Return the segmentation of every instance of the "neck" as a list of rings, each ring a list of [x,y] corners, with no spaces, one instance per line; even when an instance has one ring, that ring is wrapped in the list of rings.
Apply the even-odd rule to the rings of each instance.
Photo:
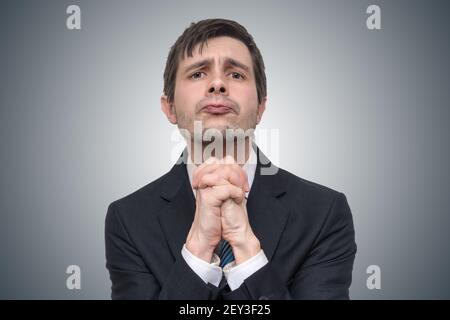
[[[244,141],[235,140],[231,143],[215,144],[213,140],[213,142],[204,142],[206,141],[198,142],[191,141],[188,144],[189,156],[191,161],[197,165],[201,164],[211,157],[215,157],[221,159],[227,156],[233,157],[234,161],[242,167],[249,159],[252,146],[252,141],[249,137],[245,137]]]

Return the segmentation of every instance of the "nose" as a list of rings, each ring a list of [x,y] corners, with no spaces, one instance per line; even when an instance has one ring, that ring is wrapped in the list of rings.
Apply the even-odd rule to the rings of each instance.
[[[208,87],[207,94],[208,95],[212,95],[219,94],[221,95],[228,94],[228,92],[226,84],[221,77],[218,76],[212,80]]]
[[[220,86],[220,88],[217,86],[211,86],[208,91],[208,93],[216,93],[214,92],[220,93],[218,92],[222,93],[225,93],[226,91],[225,87],[224,86]]]

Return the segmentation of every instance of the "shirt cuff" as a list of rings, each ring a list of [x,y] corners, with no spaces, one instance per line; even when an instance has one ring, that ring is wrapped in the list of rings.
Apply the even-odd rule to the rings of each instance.
[[[228,264],[223,268],[223,272],[227,280],[229,286],[232,291],[240,287],[244,280],[260,269],[268,263],[268,260],[262,249],[258,254],[238,265],[234,261]]]
[[[192,254],[186,247],[184,244],[181,252],[184,259],[188,265],[206,284],[210,283],[217,287],[218,287],[222,279],[222,269],[219,265],[220,261],[219,257],[214,252],[211,263],[208,263]]]

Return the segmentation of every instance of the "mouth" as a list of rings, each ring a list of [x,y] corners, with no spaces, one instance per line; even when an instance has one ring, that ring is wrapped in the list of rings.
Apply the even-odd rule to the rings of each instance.
[[[225,105],[219,104],[209,104],[202,108],[202,111],[207,113],[214,114],[225,114],[231,112],[233,112],[233,109],[230,107]]]

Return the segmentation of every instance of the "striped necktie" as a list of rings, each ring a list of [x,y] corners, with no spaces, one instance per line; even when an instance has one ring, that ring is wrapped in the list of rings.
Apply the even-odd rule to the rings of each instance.
[[[229,263],[235,260],[231,246],[227,241],[222,239],[219,245],[219,251],[220,263],[220,267],[222,268]]]

